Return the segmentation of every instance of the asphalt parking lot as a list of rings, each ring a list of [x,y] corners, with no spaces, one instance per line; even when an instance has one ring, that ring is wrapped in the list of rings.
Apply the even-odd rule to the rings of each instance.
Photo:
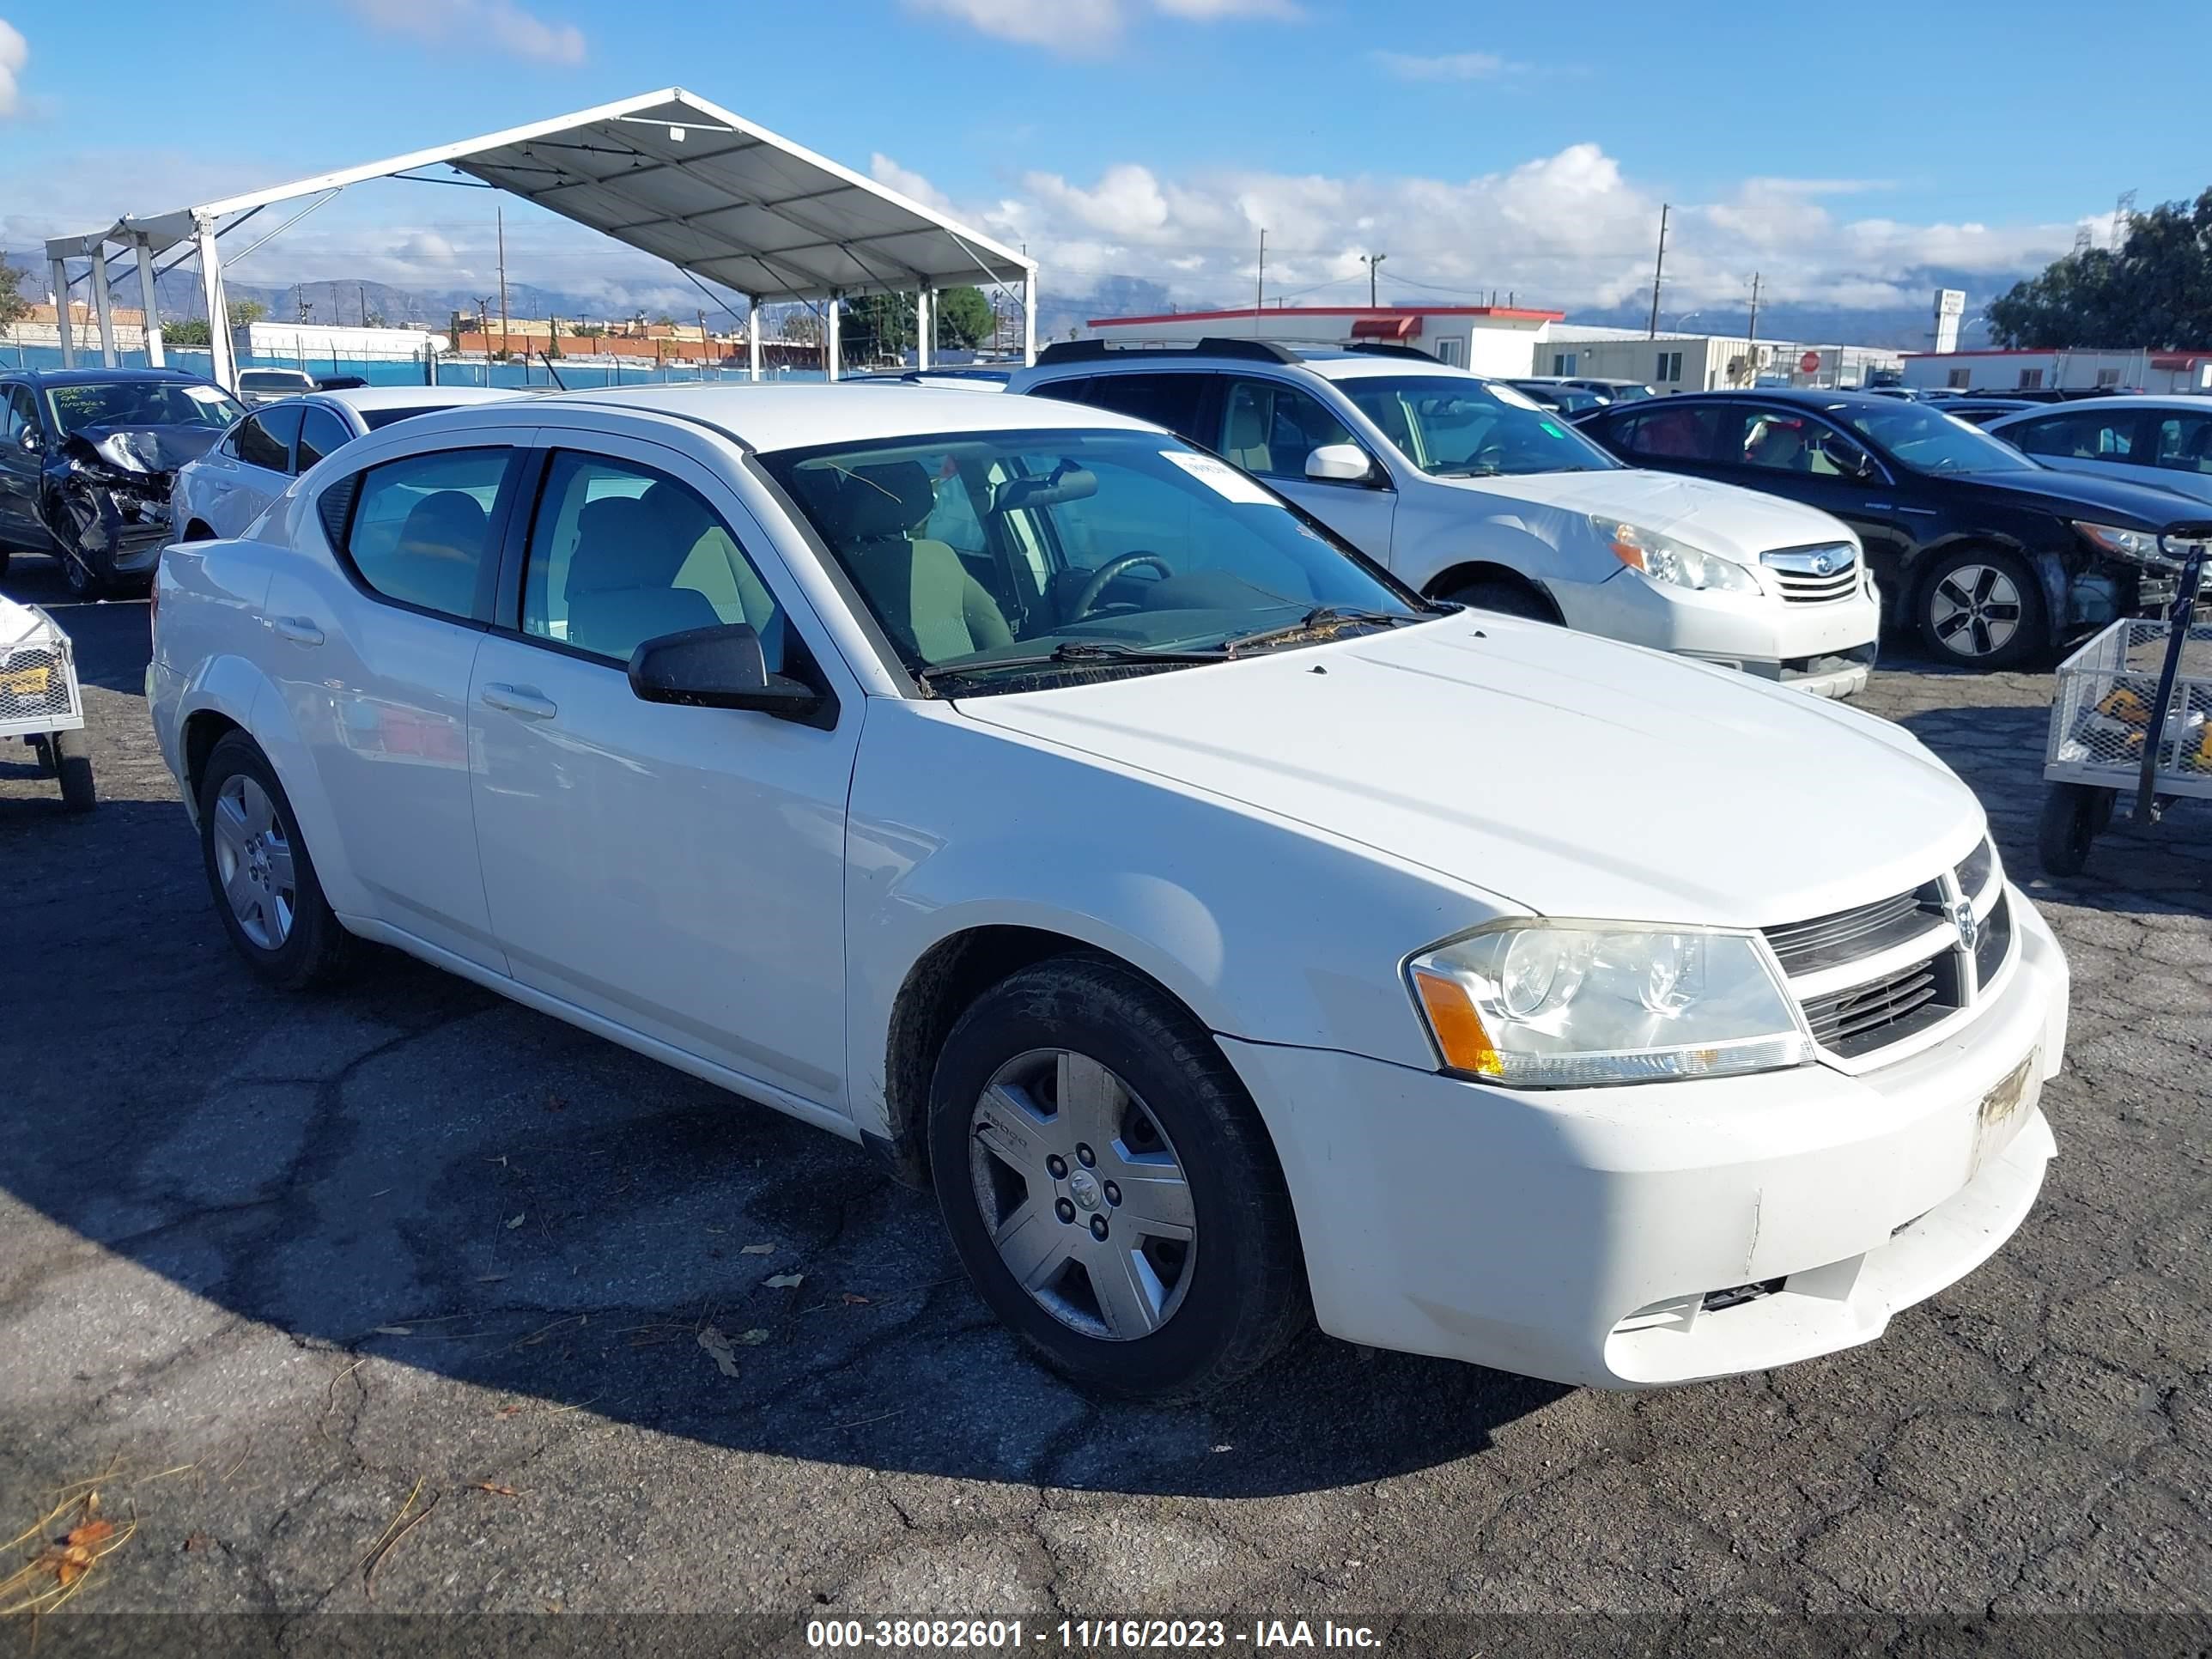
[[[2080,881],[2031,884],[2072,956],[2076,988],[2068,1066],[2044,1097],[2061,1149],[2036,1212],[1995,1261],[1862,1349],[1776,1373],[1641,1397],[1583,1392],[1310,1338],[1239,1394],[1203,1411],[1097,1406],[1030,1364],[965,1287],[927,1200],[891,1185],[860,1151],[401,957],[380,954],[345,993],[295,1000],[263,990],[231,956],[144,717],[144,605],[70,605],[48,562],[20,558],[9,591],[53,605],[82,652],[102,806],[74,820],[15,744],[0,752],[0,921],[7,944],[0,1125],[0,1532],[39,1522],[57,1488],[98,1480],[109,1513],[137,1523],[48,1630],[61,1638],[79,1611],[254,1613],[295,1633],[318,1612],[690,1612],[884,1614],[1364,1613],[1710,1608],[1859,1613],[2212,1612],[2212,813],[2185,806],[2146,833],[2117,823]],[[1948,676],[1904,662],[1883,672],[1866,705],[1911,727],[1979,790],[2014,874],[2032,877],[2047,675]]]

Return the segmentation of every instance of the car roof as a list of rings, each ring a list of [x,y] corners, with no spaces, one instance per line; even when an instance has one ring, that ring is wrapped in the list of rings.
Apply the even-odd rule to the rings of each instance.
[[[27,380],[48,386],[88,384],[109,384],[125,381],[160,381],[212,384],[201,376],[179,369],[117,367],[59,369],[24,369],[6,371],[5,379]]]
[[[1721,389],[1674,394],[1658,399],[1613,407],[1616,410],[1629,409],[1643,414],[1686,399],[1716,403],[1777,403],[1801,404],[1812,409],[1872,409],[1893,410],[1898,404],[1907,400],[1853,390],[1793,387]]]
[[[844,385],[732,385],[652,386],[544,394],[533,402],[550,411],[599,407],[660,414],[714,426],[761,452],[939,434],[1036,430],[1156,430],[1146,423],[1101,409],[1048,399],[982,397],[970,392],[910,385],[898,396],[886,396]]]
[[[2051,404],[1995,398],[1974,400],[1983,402],[2020,401],[2022,405],[2017,413],[2063,414],[2118,408],[2187,411],[2212,416],[2212,398],[2186,394],[2165,395],[2134,393],[2083,398],[2070,398]]]
[[[1024,387],[1049,380],[1088,378],[1102,372],[1220,372],[1226,367],[1237,373],[1306,370],[1332,381],[1370,377],[1442,374],[1479,378],[1412,348],[1364,348],[1358,344],[1273,340],[1256,343],[1289,355],[1288,359],[1261,350],[1230,352],[1211,338],[1194,342],[1141,339],[1115,343],[1103,356],[1068,356],[1022,371],[1015,383]],[[1220,343],[1243,345],[1242,340]]]
[[[339,403],[358,410],[408,408],[433,409],[538,395],[535,389],[456,386],[390,385],[324,390],[312,394],[313,398]]]

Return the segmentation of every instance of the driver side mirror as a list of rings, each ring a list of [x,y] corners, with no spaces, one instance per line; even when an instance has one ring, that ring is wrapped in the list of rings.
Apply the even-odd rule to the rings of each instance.
[[[1377,468],[1366,452],[1355,443],[1336,443],[1317,447],[1310,453],[1305,464],[1305,476],[1310,481],[1378,485]]]
[[[834,697],[799,678],[768,672],[759,635],[749,624],[737,623],[688,630],[645,641],[633,652],[626,672],[634,694],[644,702],[757,711],[827,730],[834,726],[837,708]]]
[[[27,452],[34,454],[42,453],[45,447],[43,436],[40,429],[34,426],[26,426],[21,433],[19,441],[21,447]]]

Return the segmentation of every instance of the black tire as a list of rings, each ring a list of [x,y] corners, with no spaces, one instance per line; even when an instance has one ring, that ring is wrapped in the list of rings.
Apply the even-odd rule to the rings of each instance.
[[[932,1083],[928,1127],[933,1182],[952,1243],[984,1300],[1056,1370],[1093,1392],[1166,1401],[1193,1399],[1217,1391],[1264,1364],[1306,1325],[1311,1313],[1292,1209],[1279,1161],[1249,1096],[1205,1029],[1152,984],[1118,962],[1073,955],[1048,960],[1018,972],[985,993],[958,1020],[941,1051]],[[1095,1059],[1127,1084],[1170,1143],[1188,1186],[1195,1236],[1180,1298],[1151,1334],[1121,1341],[1082,1333],[1054,1316],[1018,1282],[995,1246],[970,1168],[971,1115],[1000,1068],[1036,1049],[1066,1048]]]
[[[82,602],[91,602],[102,598],[106,591],[107,583],[94,568],[75,552],[58,548],[55,556],[61,566],[64,582],[73,599]]]
[[[1941,661],[1951,666],[1998,672],[2020,666],[2048,650],[2051,641],[2046,606],[2039,582],[2030,567],[2017,556],[2001,550],[1966,548],[1946,554],[1931,567],[1917,587],[1913,619],[1924,645]],[[1965,584],[1954,580],[1967,570],[1977,574]],[[2015,597],[2008,600],[2002,597],[2008,585]]]
[[[2039,818],[2038,841],[2040,866],[2047,875],[2065,878],[2078,876],[2082,871],[2097,833],[2109,821],[2115,792],[2075,782],[2063,781],[2049,785]]]
[[[81,727],[49,734],[48,745],[52,762],[59,781],[64,808],[74,813],[89,812],[98,805],[88,736]]]
[[[34,763],[40,777],[54,777],[59,774],[55,758],[52,734],[42,734],[31,735],[27,740],[32,748]]]
[[[1541,592],[1525,583],[1504,579],[1487,578],[1471,582],[1445,596],[1452,602],[1480,610],[1554,625],[1560,620]]]
[[[234,948],[260,977],[278,988],[296,991],[336,983],[349,972],[356,945],[327,904],[288,798],[262,750],[242,732],[233,731],[218,740],[208,757],[198,787],[198,814],[204,865],[216,909]],[[293,859],[294,891],[291,927],[280,945],[271,949],[249,937],[227,896],[218,860],[215,823],[216,806],[228,781],[240,776],[252,780],[266,795]]]

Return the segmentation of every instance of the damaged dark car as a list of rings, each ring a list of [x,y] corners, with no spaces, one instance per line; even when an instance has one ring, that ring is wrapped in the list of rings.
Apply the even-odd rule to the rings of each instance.
[[[211,448],[245,410],[237,399],[212,383],[174,369],[94,368],[0,374],[0,575],[11,550],[48,553],[58,560],[71,592],[82,599],[150,583],[162,547],[173,538],[168,501],[176,471]]]

